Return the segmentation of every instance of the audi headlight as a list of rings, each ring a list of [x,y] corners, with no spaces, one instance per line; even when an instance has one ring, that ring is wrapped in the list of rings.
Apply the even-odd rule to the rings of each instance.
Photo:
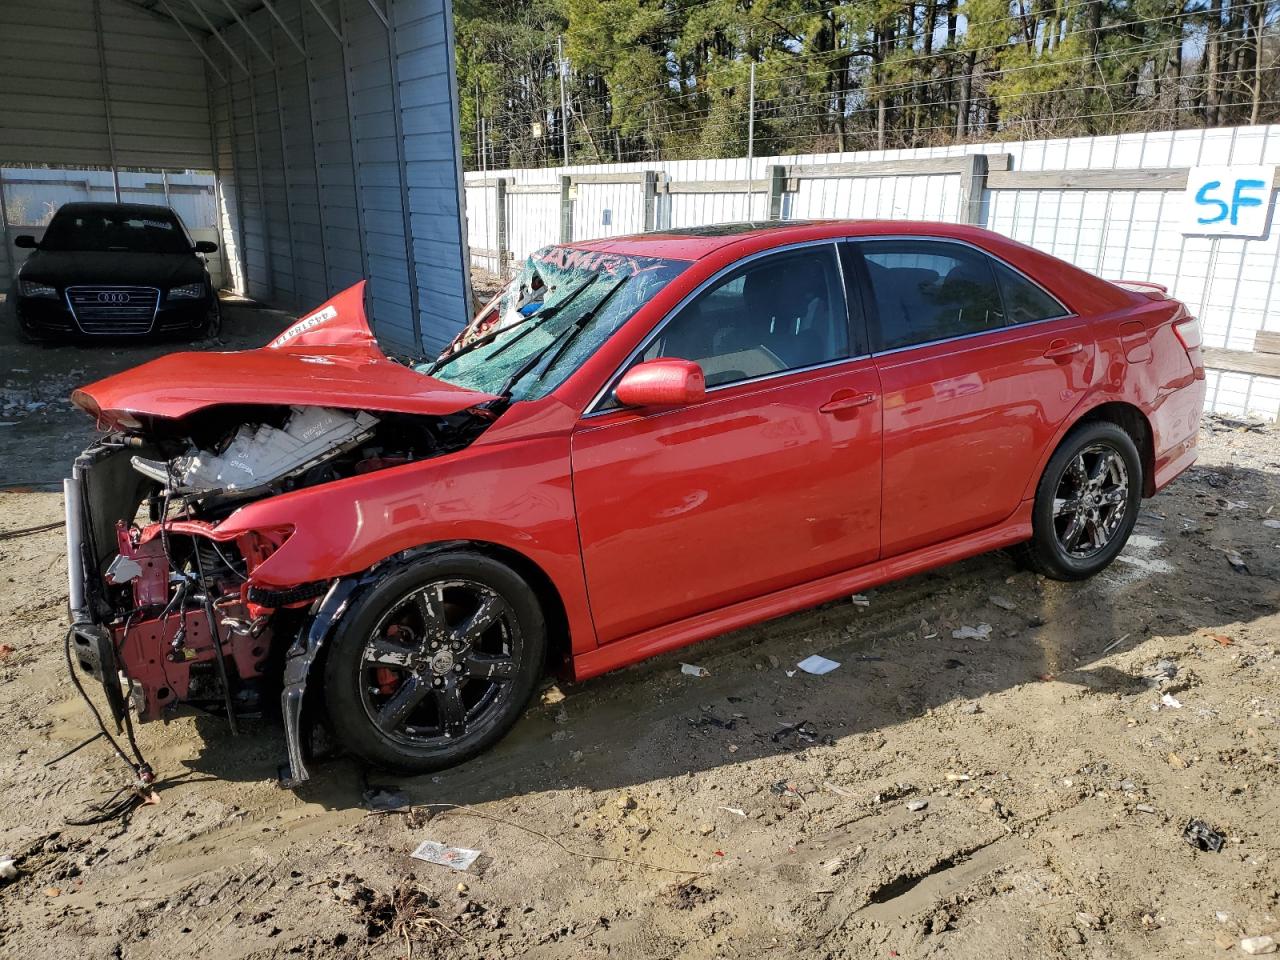
[[[19,290],[20,296],[24,297],[57,298],[57,293],[55,287],[34,281],[21,280],[19,284]]]
[[[205,294],[205,285],[201,282],[171,288],[168,295],[169,299],[197,299],[202,298]]]

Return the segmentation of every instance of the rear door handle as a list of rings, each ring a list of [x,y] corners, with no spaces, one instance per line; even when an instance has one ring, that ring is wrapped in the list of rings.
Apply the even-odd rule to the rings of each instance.
[[[840,393],[835,395],[828,401],[819,407],[819,411],[825,414],[829,414],[854,409],[871,404],[876,400],[876,394],[866,393],[850,394]]]
[[[1043,354],[1045,358],[1056,360],[1065,360],[1085,349],[1082,343],[1060,339],[1053,341]]]

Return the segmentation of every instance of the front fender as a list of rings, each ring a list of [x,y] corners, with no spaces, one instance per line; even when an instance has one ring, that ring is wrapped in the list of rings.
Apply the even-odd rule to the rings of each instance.
[[[225,539],[253,531],[292,529],[275,552],[253,570],[251,585],[275,589],[355,575],[390,557],[418,546],[449,541],[483,542],[516,552],[543,570],[558,592],[566,610],[575,654],[596,648],[587,602],[574,510],[567,436],[551,436],[498,444],[478,444],[445,456],[275,496],[242,507],[215,528],[214,537]]]

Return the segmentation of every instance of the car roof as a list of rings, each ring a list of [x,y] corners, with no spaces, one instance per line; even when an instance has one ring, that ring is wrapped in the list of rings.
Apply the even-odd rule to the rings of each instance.
[[[970,225],[938,222],[894,220],[794,220],[790,221],[741,222],[696,227],[671,229],[564,244],[571,248],[638,256],[645,256],[693,261],[708,256],[728,246],[745,242],[753,251],[791,243],[840,237],[893,236],[907,235],[969,240],[993,237],[990,232]]]
[[[102,202],[71,202],[61,205],[55,213],[55,216],[65,213],[76,215],[92,214],[96,213],[105,214],[124,214],[130,216],[155,216],[156,211],[173,212],[171,208],[162,204],[124,203]]]

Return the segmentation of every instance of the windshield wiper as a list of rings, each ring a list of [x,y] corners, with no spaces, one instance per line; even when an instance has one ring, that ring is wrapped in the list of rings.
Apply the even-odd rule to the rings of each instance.
[[[593,274],[573,290],[562,300],[522,318],[513,323],[479,337],[447,356],[438,358],[427,370],[423,371],[424,375],[431,375],[458,358],[492,342],[501,335],[519,327],[525,327],[525,329],[498,348],[491,356],[497,355],[532,331],[537,326],[528,326],[534,319],[545,320],[559,312],[597,279],[600,274]]]
[[[625,275],[615,283],[594,306],[568,325],[542,350],[532,355],[512,373],[497,392],[498,395],[509,399],[516,384],[539,365],[544,357],[549,358],[538,375],[538,379],[544,376],[565,351],[573,340],[598,313],[602,308],[630,277]]]

